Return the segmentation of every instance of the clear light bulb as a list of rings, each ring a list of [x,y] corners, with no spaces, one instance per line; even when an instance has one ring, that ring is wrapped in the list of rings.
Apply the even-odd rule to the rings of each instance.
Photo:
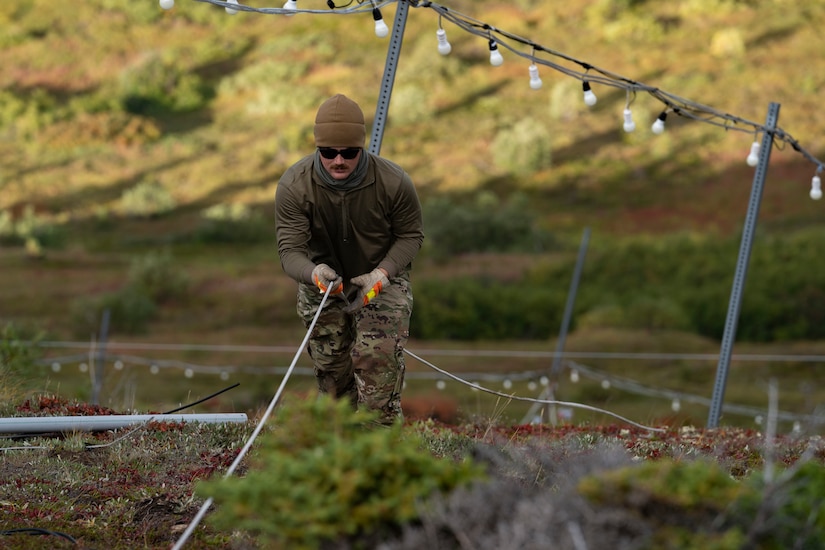
[[[174,7],[175,1],[173,0],[159,0],[159,4],[162,9],[167,10],[168,10]]]
[[[541,88],[543,84],[538,72],[538,68],[535,64],[531,64],[528,69],[530,78],[529,83],[531,89],[537,90]]]
[[[230,15],[234,15],[238,13],[238,10],[228,7],[225,8],[226,13]],[[229,4],[232,4],[236,5],[238,4],[238,0],[226,0]]]
[[[389,29],[384,21],[380,11],[376,6],[372,12],[375,23],[375,33],[377,37],[382,38],[386,37],[389,33]]]
[[[816,174],[812,179],[812,184],[810,192],[810,196],[813,200],[817,200],[821,199],[822,195],[821,184],[821,178]]]
[[[624,131],[628,133],[633,132],[636,127],[635,122],[633,121],[631,109],[625,108],[623,112],[624,121],[623,126]]]
[[[759,162],[760,142],[754,141],[751,146],[750,151],[746,159],[747,166],[755,167]]]
[[[494,39],[490,39],[489,42],[490,57],[490,61],[491,65],[496,66],[502,65],[503,61],[503,57],[499,51],[496,41]]]
[[[283,6],[283,9],[288,10],[297,10],[297,4],[296,0],[287,0]],[[287,13],[286,16],[293,16],[296,14],[292,13]]]
[[[444,56],[448,55],[451,51],[451,44],[448,42],[445,29],[439,28],[436,33],[438,44],[437,48],[439,53]]]
[[[652,125],[651,129],[653,133],[658,135],[663,133],[665,129],[665,121],[667,116],[667,112],[662,112],[657,118]]]
[[[597,97],[591,89],[589,82],[583,80],[583,93],[584,103],[588,106],[594,106],[597,102]]]

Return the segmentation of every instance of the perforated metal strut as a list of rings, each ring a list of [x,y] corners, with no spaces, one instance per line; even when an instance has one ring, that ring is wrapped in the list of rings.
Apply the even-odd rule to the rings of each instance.
[[[398,61],[400,54],[409,7],[407,0],[400,0],[397,4],[393,27],[388,48],[383,78],[374,118],[369,148],[369,153],[380,154],[381,146],[397,68]]]
[[[780,104],[770,103],[766,124],[766,131],[763,136],[760,148],[759,160],[755,172],[751,192],[730,299],[711,404],[707,425],[708,429],[718,427],[726,385],[732,349],[738,323],[741,301],[747,274],[756,223],[758,215],[768,166],[778,119]]]

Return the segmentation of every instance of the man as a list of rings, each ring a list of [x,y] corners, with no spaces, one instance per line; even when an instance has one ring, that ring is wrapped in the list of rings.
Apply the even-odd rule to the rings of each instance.
[[[408,338],[413,301],[409,270],[423,240],[421,206],[411,179],[398,165],[364,150],[366,131],[363,112],[357,104],[346,96],[338,94],[325,101],[317,112],[314,129],[316,151],[293,165],[281,176],[276,193],[276,220],[279,257],[285,273],[298,282],[297,313],[308,328],[328,287],[332,289],[307,343],[320,392],[351,400],[353,406],[379,411],[381,423],[388,424],[402,419],[401,396],[405,370],[403,350]]]

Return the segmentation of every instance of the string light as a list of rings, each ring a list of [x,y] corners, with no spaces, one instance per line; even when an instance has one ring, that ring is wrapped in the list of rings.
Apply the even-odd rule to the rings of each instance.
[[[230,15],[234,15],[238,13],[238,11],[239,10],[228,7],[225,8],[226,13]],[[236,5],[238,4],[238,0],[227,0],[227,3]]]
[[[671,409],[675,412],[679,411],[681,407],[680,401],[678,398],[674,398],[672,401],[671,405]]]
[[[376,36],[380,38],[386,37],[389,33],[389,29],[384,21],[381,13],[379,8],[373,3],[372,16],[373,16],[375,27],[374,27]]]
[[[439,28],[436,32],[438,46],[437,47],[439,54],[444,56],[448,55],[451,51],[452,47],[447,38],[446,32],[443,28]]]
[[[626,133],[630,133],[634,131],[636,127],[635,123],[632,117],[632,113],[628,106],[624,108],[623,115],[624,120],[623,125],[623,129]]]
[[[819,200],[822,196],[821,183],[821,179],[819,175],[818,175],[822,168],[822,166],[820,166],[817,171],[816,175],[812,179],[812,183],[811,187],[810,194],[811,199],[815,200]]]
[[[297,9],[297,4],[296,0],[287,0],[283,6],[283,9],[286,10],[296,11]],[[284,15],[288,16],[292,16],[296,14],[294,13],[287,13]]]
[[[652,125],[651,129],[653,133],[659,135],[663,133],[665,129],[665,122],[667,117],[667,113],[668,112],[664,111],[659,114],[657,118]]]
[[[504,60],[502,54],[499,52],[497,43],[495,39],[491,38],[489,39],[490,61],[491,65],[496,66],[502,65]]]
[[[171,9],[173,8],[175,4],[175,0],[159,0],[159,4],[162,9],[167,10]]]
[[[582,80],[583,95],[583,99],[585,104],[590,107],[594,106],[597,102],[597,97],[591,88],[590,83],[586,80]]]
[[[540,90],[543,84],[538,72],[538,68],[535,63],[534,63],[529,66],[528,70],[529,74],[529,84],[531,89],[536,90]]]
[[[755,140],[751,145],[749,154],[746,159],[747,166],[756,167],[759,161],[760,143]]]

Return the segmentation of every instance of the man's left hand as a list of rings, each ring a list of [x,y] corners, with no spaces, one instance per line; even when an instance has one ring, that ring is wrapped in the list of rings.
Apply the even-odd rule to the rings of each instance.
[[[348,313],[352,313],[370,303],[382,290],[390,285],[390,283],[384,271],[379,267],[368,273],[352,278],[350,282],[359,287],[358,295],[352,303],[343,310]]]

